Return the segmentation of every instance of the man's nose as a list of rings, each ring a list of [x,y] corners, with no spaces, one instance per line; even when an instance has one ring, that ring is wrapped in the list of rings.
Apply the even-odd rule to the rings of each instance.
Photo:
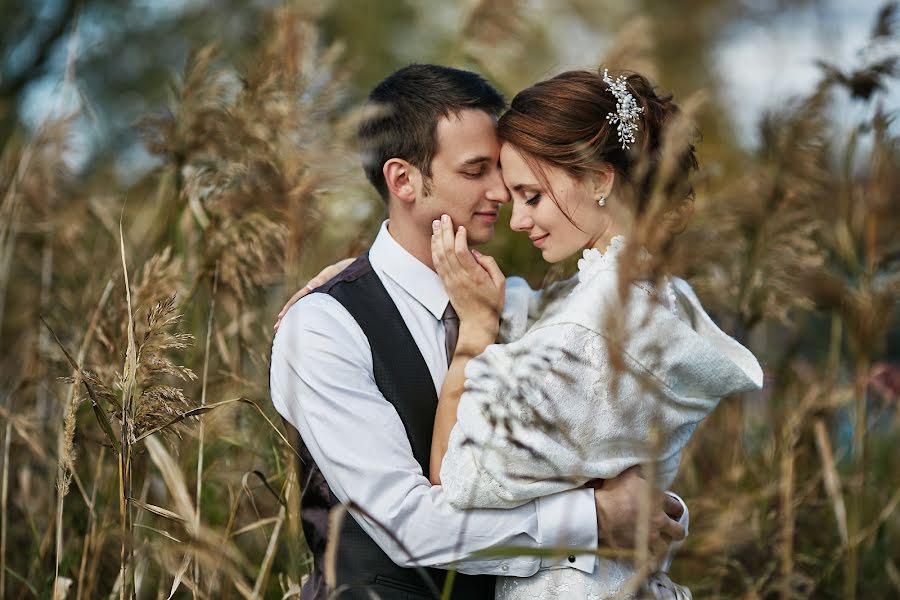
[[[485,196],[488,200],[504,204],[510,201],[510,194],[503,181],[498,170],[486,192]]]

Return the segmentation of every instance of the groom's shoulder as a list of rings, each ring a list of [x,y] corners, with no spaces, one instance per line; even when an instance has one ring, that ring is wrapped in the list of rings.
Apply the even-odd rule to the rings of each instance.
[[[273,340],[273,351],[277,351],[280,346],[295,348],[308,348],[314,345],[318,346],[323,339],[336,343],[346,340],[348,335],[359,326],[343,305],[329,294],[318,292],[313,292],[303,297],[288,309]]]
[[[326,282],[317,288],[316,291],[322,293],[334,296],[335,292],[339,293],[346,293],[355,289],[361,289],[357,286],[351,285],[361,278],[374,272],[367,252],[359,256],[349,265]]]

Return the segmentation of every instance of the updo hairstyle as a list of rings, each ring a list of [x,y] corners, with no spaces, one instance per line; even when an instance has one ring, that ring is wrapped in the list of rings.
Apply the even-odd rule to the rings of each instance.
[[[616,176],[616,199],[629,198],[636,217],[644,214],[659,181],[666,205],[659,215],[685,214],[694,195],[689,178],[698,165],[692,140],[696,132],[692,129],[678,128],[671,130],[686,138],[666,145],[675,154],[663,158],[664,136],[680,112],[671,95],[659,96],[646,77],[635,73],[627,74],[627,88],[643,111],[639,116],[635,144],[626,150],[619,139],[616,124],[609,122],[608,115],[616,113],[617,100],[600,72],[578,70],[568,71],[523,90],[514,97],[508,110],[499,118],[498,133],[500,139],[516,147],[546,188],[548,183],[540,163],[552,165],[579,179],[612,166]],[[662,170],[666,181],[658,180]]]

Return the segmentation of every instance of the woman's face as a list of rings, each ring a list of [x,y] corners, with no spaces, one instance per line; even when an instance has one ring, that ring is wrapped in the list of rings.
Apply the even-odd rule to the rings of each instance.
[[[536,247],[540,249],[544,260],[553,263],[563,260],[593,244],[608,224],[608,220],[597,203],[591,182],[574,178],[564,171],[545,162],[542,166],[550,189],[546,189],[516,148],[507,142],[501,147],[500,158],[504,182],[512,195],[513,209],[510,225],[513,230],[526,232]]]

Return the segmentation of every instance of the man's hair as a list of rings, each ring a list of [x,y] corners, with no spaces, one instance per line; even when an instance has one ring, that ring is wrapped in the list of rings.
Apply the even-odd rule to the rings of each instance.
[[[432,64],[412,64],[391,74],[376,86],[369,96],[365,114],[358,130],[359,147],[366,176],[384,199],[388,200],[389,194],[382,167],[390,158],[402,158],[418,168],[426,178],[431,176],[431,164],[437,149],[437,124],[440,118],[454,115],[466,109],[478,109],[496,117],[505,107],[505,101],[501,93],[481,76],[473,72]]]

